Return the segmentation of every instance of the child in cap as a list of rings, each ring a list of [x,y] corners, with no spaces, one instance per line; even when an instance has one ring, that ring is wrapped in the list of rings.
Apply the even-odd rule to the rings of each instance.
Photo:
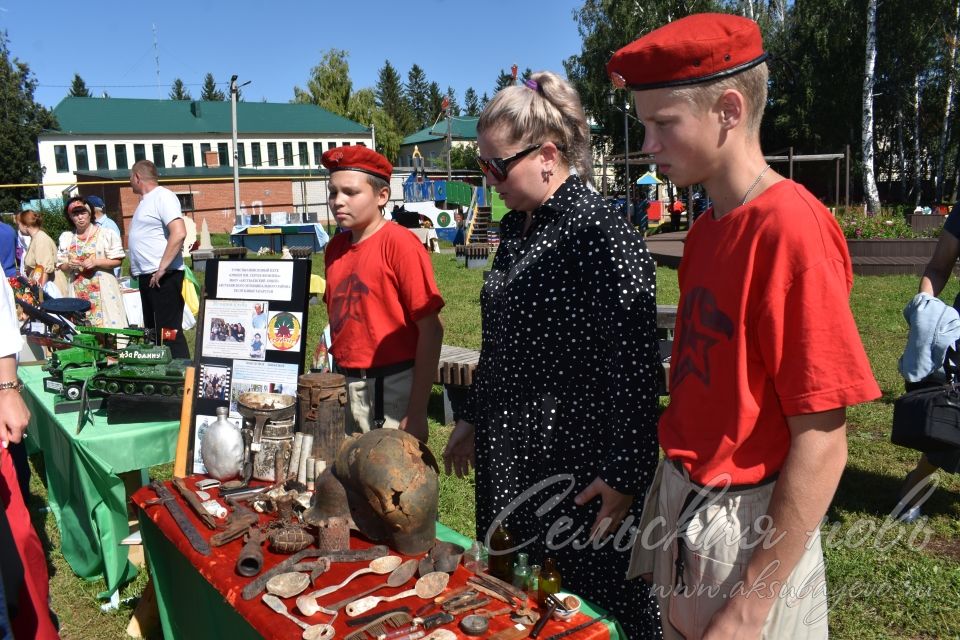
[[[759,142],[759,128],[766,98],[767,58],[756,22],[733,15],[701,14],[674,21],[617,51],[606,67],[615,83],[633,90],[638,114],[645,126],[644,153],[653,154],[659,170],[681,187],[702,183],[714,204],[689,230],[679,271],[680,299],[671,363],[671,401],[658,426],[665,457],[648,492],[629,574],[652,580],[660,604],[664,638],[827,638],[827,606],[819,528],[846,462],[845,407],[880,396],[848,305],[853,272],[843,234],[829,212],[802,186],[777,174],[766,163]]]
[[[430,259],[419,239],[408,230],[384,219],[383,210],[389,200],[392,166],[384,156],[363,146],[346,146],[329,150],[321,156],[323,165],[330,171],[328,204],[343,232],[334,236],[325,251],[326,285],[325,295],[332,337],[331,349],[340,372],[346,376],[350,406],[347,418],[349,430],[365,432],[376,427],[402,428],[426,443],[428,436],[426,412],[429,396],[437,369],[443,334],[439,313],[444,304],[435,282]]]

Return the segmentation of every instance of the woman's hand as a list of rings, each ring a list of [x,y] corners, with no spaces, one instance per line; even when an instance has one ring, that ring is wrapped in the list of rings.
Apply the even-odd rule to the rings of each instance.
[[[463,420],[458,420],[442,455],[446,474],[456,473],[457,477],[462,478],[469,474],[471,466],[475,466],[475,429],[473,425]]]
[[[97,266],[97,258],[94,256],[90,256],[80,262],[80,267],[85,271],[94,270]]]
[[[590,533],[590,539],[595,540],[596,536],[615,532],[622,522],[634,500],[633,495],[621,493],[612,488],[598,476],[595,480],[574,498],[575,504],[582,507],[599,495],[601,497],[602,503]]]

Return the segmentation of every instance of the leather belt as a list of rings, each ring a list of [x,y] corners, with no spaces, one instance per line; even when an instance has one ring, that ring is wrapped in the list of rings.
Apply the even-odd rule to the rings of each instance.
[[[337,366],[338,371],[347,377],[363,379],[381,378],[408,370],[414,366],[414,360],[408,360],[399,363],[378,367],[364,369],[360,368],[357,369]]]
[[[687,475],[687,480],[698,487],[706,489],[711,492],[735,492],[751,490],[774,482],[778,479],[779,472],[776,472],[756,483],[750,484],[731,484],[725,485],[722,483],[708,487],[696,482],[689,478],[685,468],[679,459],[668,459],[666,460],[683,475]]]

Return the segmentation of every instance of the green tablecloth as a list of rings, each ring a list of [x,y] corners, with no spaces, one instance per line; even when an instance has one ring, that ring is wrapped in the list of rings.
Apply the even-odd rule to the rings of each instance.
[[[44,392],[42,383],[45,373],[37,366],[20,367],[20,376],[25,386],[24,398],[32,414],[26,442],[30,453],[43,452],[49,506],[56,518],[60,530],[62,553],[74,572],[80,577],[92,580],[102,576],[108,589],[100,596],[108,597],[136,575],[136,568],[127,560],[127,548],[119,544],[129,533],[126,489],[118,474],[173,461],[179,424],[171,421],[108,425],[105,414],[98,411],[76,436],[77,413],[54,414],[54,394]]]

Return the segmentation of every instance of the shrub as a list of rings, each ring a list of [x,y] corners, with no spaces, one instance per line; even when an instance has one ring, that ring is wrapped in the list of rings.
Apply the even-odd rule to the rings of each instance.
[[[837,209],[836,218],[846,238],[853,239],[897,238],[906,239],[938,237],[940,228],[926,230],[918,232],[912,229],[906,218],[907,208],[900,206],[881,210],[881,215],[869,215],[859,208]]]

